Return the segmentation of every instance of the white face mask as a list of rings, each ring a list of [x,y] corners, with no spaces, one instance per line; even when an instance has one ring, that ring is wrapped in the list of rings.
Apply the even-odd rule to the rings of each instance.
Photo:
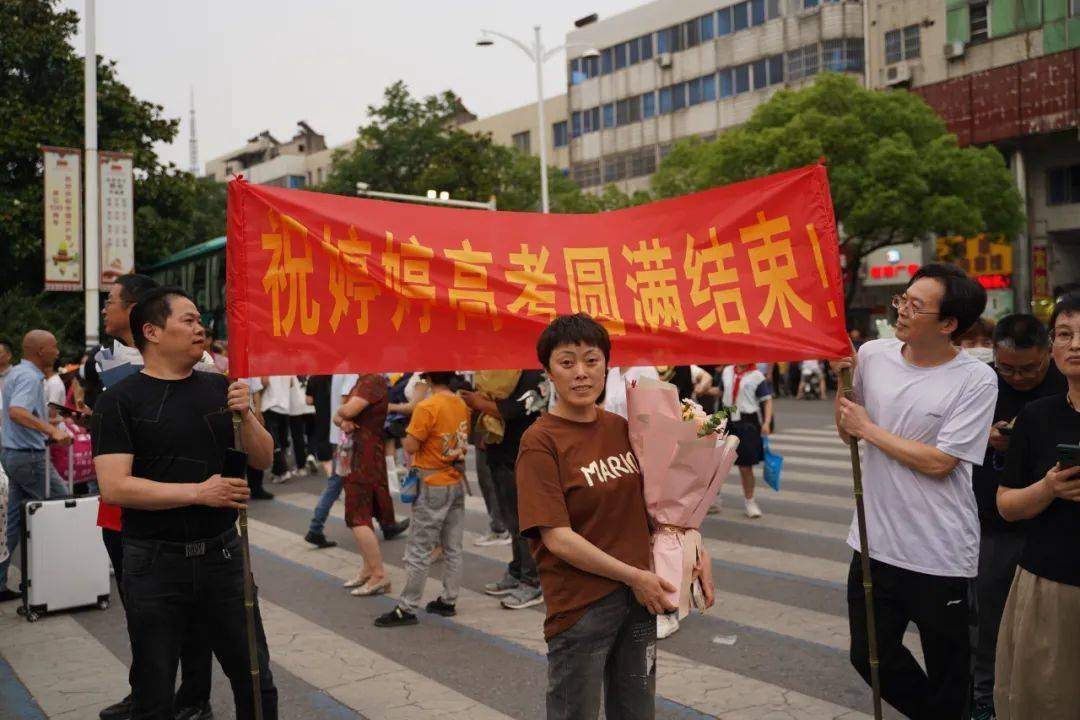
[[[982,347],[972,347],[970,348],[964,348],[964,351],[972,357],[981,362],[988,363],[994,363],[994,352],[992,348]]]

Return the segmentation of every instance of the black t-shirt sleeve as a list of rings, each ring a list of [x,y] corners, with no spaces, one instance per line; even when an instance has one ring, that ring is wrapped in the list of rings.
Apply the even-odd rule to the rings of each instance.
[[[523,395],[538,387],[542,379],[541,372],[532,370],[524,370],[518,382],[510,396],[502,400],[497,400],[496,404],[503,423],[509,423],[525,416],[526,410],[524,402],[519,400]]]
[[[98,399],[93,411],[91,430],[93,456],[113,454],[135,454],[134,443],[131,434],[132,419],[130,411],[121,392],[122,386],[118,386],[103,393]]]
[[[1006,460],[1005,469],[1001,477],[1000,484],[1005,487],[1016,488],[1024,488],[1042,478],[1035,467],[1033,449],[1033,442],[1037,442],[1036,436],[1040,431],[1040,418],[1025,408],[1017,417],[1010,439]]]

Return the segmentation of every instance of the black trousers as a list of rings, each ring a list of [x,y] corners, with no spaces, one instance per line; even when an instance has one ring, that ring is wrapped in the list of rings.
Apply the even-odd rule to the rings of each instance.
[[[496,462],[490,466],[499,509],[505,527],[511,536],[512,559],[508,567],[509,574],[519,582],[536,587],[540,586],[538,571],[526,540],[520,533],[518,509],[516,478],[514,466]]]
[[[307,447],[305,430],[306,426],[305,415],[292,416],[274,411],[267,411],[263,414],[266,427],[274,440],[274,448],[272,472],[279,476],[284,475],[288,468],[285,453],[291,439],[295,468],[299,470],[303,468],[306,461]]]
[[[972,581],[966,578],[933,576],[900,568],[871,559],[871,568],[882,694],[883,699],[906,716],[915,720],[967,720],[972,690],[971,655],[971,627],[973,623]],[[859,552],[854,554],[849,571],[847,594],[851,641],[850,660],[865,681],[870,682],[868,643],[862,570]],[[909,623],[914,623],[919,630],[927,671],[923,671],[913,655],[901,644]]]
[[[181,684],[176,696],[175,704],[178,709],[197,706],[209,702],[212,684],[212,651],[205,635],[197,632],[191,632],[185,636],[181,651],[180,664]],[[122,605],[126,608],[123,578],[123,549],[122,532],[102,527],[102,539],[113,567]],[[134,686],[134,676],[129,672],[129,684]]]
[[[241,545],[236,532],[231,530],[222,542],[207,541],[205,555],[189,557],[163,543],[125,537],[123,544],[123,590],[133,656],[131,672],[133,695],[131,720],[171,720],[177,707],[173,692],[177,667],[188,635],[199,634],[206,639],[232,686],[237,720],[253,719],[253,686],[248,654],[248,642],[243,594],[243,565]],[[255,612],[256,640],[264,720],[276,720],[278,713],[278,696],[269,664],[269,653],[256,598]]]

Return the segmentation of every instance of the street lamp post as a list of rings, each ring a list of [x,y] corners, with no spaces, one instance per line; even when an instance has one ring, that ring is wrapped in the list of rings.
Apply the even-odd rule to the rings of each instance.
[[[489,36],[499,37],[512,43],[520,49],[534,62],[536,71],[537,91],[538,139],[539,141],[541,169],[541,208],[543,213],[549,213],[548,173],[546,141],[547,137],[544,110],[543,77],[542,64],[563,50],[580,46],[578,45],[561,45],[546,51],[542,42],[540,25],[535,25],[534,30],[534,41],[532,47],[513,37],[497,31],[489,30],[481,30],[482,39],[475,44],[482,47],[494,45]],[[598,54],[596,50],[591,48],[584,54],[588,56]]]
[[[85,7],[84,115],[85,173],[84,211],[85,215],[84,271],[85,293],[85,343],[88,348],[99,342],[100,313],[99,308],[99,207],[98,194],[97,101],[96,50],[95,36],[96,28],[95,0],[86,0]]]

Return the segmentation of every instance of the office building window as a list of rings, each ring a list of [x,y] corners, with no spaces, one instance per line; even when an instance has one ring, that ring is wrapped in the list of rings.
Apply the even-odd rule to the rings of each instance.
[[[512,135],[512,143],[515,149],[525,154],[529,154],[531,151],[531,135],[530,131],[523,131]]]
[[[593,120],[593,112],[595,108],[583,111],[582,116],[582,133],[587,134],[599,129],[598,124],[594,125]]]
[[[615,117],[614,106],[611,102],[602,106],[603,122],[603,126],[605,129],[615,127]]]
[[[701,78],[694,78],[694,79],[687,81],[688,103],[690,105],[695,105],[702,102],[701,85]]]
[[[1080,0],[1070,0],[1069,11],[1071,16],[1075,17],[1080,16]]]
[[[572,137],[579,137],[582,133],[582,120],[580,112],[573,112],[571,115],[571,125]]]
[[[802,5],[804,9],[814,8],[820,4],[820,0],[802,0]]]
[[[610,74],[613,70],[613,48],[605,48],[601,54],[601,74]]]
[[[735,86],[735,93],[737,94],[750,91],[750,64],[744,64],[734,68]]]
[[[570,176],[579,186],[584,188],[598,185],[601,183],[600,172],[600,164],[599,160],[573,164],[570,169]]]
[[[615,70],[627,67],[628,43],[622,43],[614,47],[614,56]]]
[[[624,179],[626,176],[626,160],[625,155],[606,156],[603,160],[603,182],[608,183]]]
[[[750,0],[751,12],[751,24],[755,26],[764,24],[766,20],[766,13],[765,0]]]
[[[781,0],[767,0],[768,18],[771,20],[782,16],[782,11]]]
[[[919,58],[921,52],[920,33],[920,29],[918,25],[912,25],[904,28],[903,33],[904,59],[912,59]]]
[[[701,78],[701,86],[702,102],[715,102],[717,98],[716,93],[716,85],[715,74],[711,74]]]
[[[686,107],[686,83],[679,83],[672,86],[672,110],[676,111]]]
[[[654,92],[647,92],[642,97],[642,114],[643,118],[650,118],[656,116],[656,97]]]
[[[616,125],[620,126],[625,125],[630,123],[630,99],[624,99],[616,102],[615,107],[615,115]]]
[[[894,30],[885,33],[885,60],[886,64],[891,64],[899,62],[903,59],[902,30]]]
[[[749,2],[742,2],[732,7],[733,19],[733,30],[736,32],[749,28]]]
[[[700,37],[702,42],[706,42],[712,40],[714,37],[714,16],[710,13],[699,18],[698,21],[700,25]]]
[[[561,121],[553,124],[553,143],[554,147],[562,147],[568,145],[568,130],[566,121]]]
[[[640,44],[641,52],[641,60],[644,61],[653,58],[653,49],[652,34],[642,36],[638,39]]]
[[[640,45],[639,39],[636,38],[628,43],[629,49],[629,65],[637,64],[641,60]]]
[[[850,38],[845,41],[845,69],[850,72],[862,72],[864,68],[864,40],[861,38]]]
[[[986,41],[990,36],[990,26],[988,8],[988,2],[972,2],[969,7],[970,33],[970,42]]]
[[[659,89],[659,108],[661,114],[667,114],[672,112],[672,92],[671,87],[664,87]]]
[[[844,54],[844,45],[843,40],[825,40],[822,44],[821,64],[824,69],[837,72],[841,72],[845,69]]]
[[[1070,166],[1053,168],[1047,170],[1047,205],[1055,205],[1080,203],[1080,164]]]
[[[733,68],[726,68],[719,71],[717,74],[719,86],[719,96],[721,99],[733,96],[734,92]]]
[[[918,58],[921,52],[920,29],[918,25],[912,25],[901,29],[890,31],[885,34],[885,52],[886,64],[891,64],[906,60]]]
[[[779,84],[784,82],[784,56],[779,54],[768,58],[769,85]]]
[[[650,174],[656,171],[656,149],[653,145],[640,149],[630,154],[630,166],[627,173],[631,177],[636,177]]]
[[[732,9],[730,6],[722,9],[717,12],[717,36],[722,36],[730,34],[733,32],[732,23]]]
[[[763,88],[768,85],[768,64],[766,59],[762,59],[752,63],[752,86],[755,90]]]
[[[685,38],[684,48],[689,48],[699,45],[701,40],[700,35],[700,23],[698,19],[695,19],[682,24],[681,30]]]
[[[788,52],[787,71],[787,79],[793,81],[813,76],[817,73],[819,68],[818,53],[818,44],[813,44]]]

